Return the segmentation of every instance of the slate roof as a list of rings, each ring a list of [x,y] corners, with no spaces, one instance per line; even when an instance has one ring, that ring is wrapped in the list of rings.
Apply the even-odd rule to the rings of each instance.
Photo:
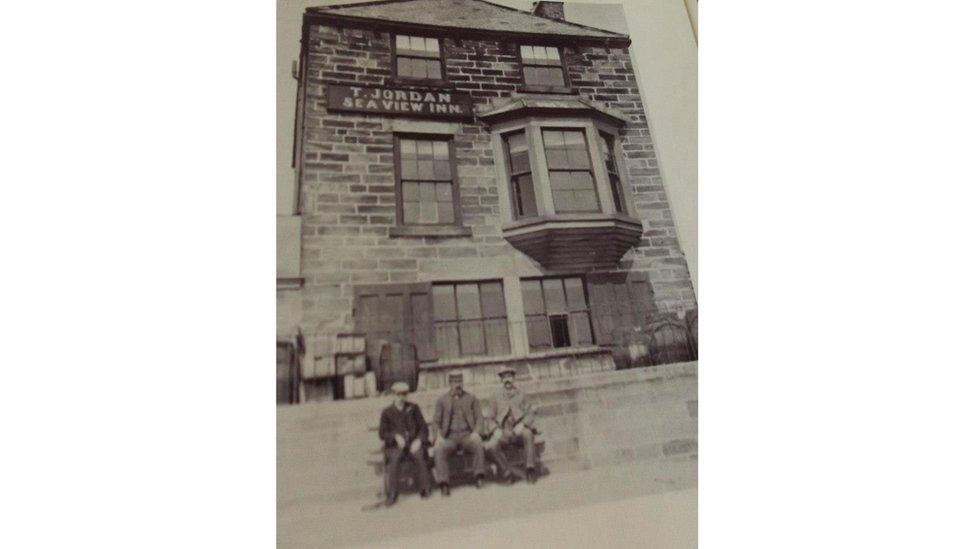
[[[569,22],[553,20],[524,11],[495,4],[482,0],[383,0],[356,4],[346,4],[309,8],[308,13],[370,20],[492,32],[551,35],[570,37],[628,39],[627,35]]]
[[[599,115],[618,124],[624,124],[628,121],[627,116],[615,109],[580,97],[561,98],[523,96],[510,98],[481,109],[476,113],[479,118],[488,122],[493,122],[515,116],[523,115],[524,111],[542,112],[554,114],[586,113]]]

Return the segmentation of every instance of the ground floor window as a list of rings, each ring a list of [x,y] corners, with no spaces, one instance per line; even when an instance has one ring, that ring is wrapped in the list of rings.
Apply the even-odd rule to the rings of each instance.
[[[497,356],[510,354],[508,323],[502,281],[490,281],[455,283],[435,283],[432,288],[435,330],[438,356],[441,360],[465,356]]]
[[[567,277],[522,279],[521,286],[527,336],[530,350],[535,351],[549,349],[593,345],[593,339],[590,314],[582,277]]]

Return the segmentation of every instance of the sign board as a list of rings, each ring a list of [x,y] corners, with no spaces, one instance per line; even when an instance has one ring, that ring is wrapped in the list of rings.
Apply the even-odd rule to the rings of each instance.
[[[414,90],[386,87],[345,85],[341,84],[327,84],[326,89],[326,105],[328,110],[380,114],[403,115],[449,118],[467,118],[472,116],[472,103],[470,95],[449,91],[430,91]]]

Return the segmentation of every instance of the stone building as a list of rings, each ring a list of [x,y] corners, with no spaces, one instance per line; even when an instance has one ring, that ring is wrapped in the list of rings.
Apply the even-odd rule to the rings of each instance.
[[[564,21],[562,2],[535,2],[532,13],[477,0],[387,0],[307,9],[304,16],[295,127],[296,215],[284,232],[299,240],[291,271],[278,278],[279,363],[291,363],[284,401],[326,400],[351,396],[343,374],[368,368],[380,390],[402,377],[421,390],[441,388],[447,369],[463,368],[470,384],[491,383],[500,364],[513,365],[524,379],[543,379],[697,358],[697,304],[683,252],[679,246],[625,35]],[[362,346],[362,364],[351,360]]]

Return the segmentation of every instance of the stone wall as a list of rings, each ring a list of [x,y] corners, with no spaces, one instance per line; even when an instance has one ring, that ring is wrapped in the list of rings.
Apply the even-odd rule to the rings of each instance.
[[[573,377],[519,382],[520,387],[537,407],[537,424],[547,445],[541,460],[550,476],[570,471],[610,467],[618,464],[640,462],[647,474],[692,486],[697,480],[697,362],[577,375]],[[277,417],[277,455],[278,509],[308,501],[348,502],[352,505],[365,504],[375,500],[383,482],[375,465],[380,459],[381,444],[376,430],[381,410],[389,404],[389,399],[369,399],[279,407]],[[418,403],[429,421],[440,390],[412,394],[410,399]],[[487,388],[471,391],[483,399],[490,394]]]
[[[445,263],[464,261],[469,265],[525,262],[525,257],[502,239],[495,162],[487,130],[478,121],[441,123],[454,134],[462,221],[474,233],[468,237],[389,237],[395,222],[393,135],[399,120],[390,117],[326,112],[324,90],[327,82],[391,84],[390,34],[382,32],[315,25],[310,29],[301,176],[302,254],[302,326],[317,354],[328,360],[333,334],[352,328],[353,284],[432,280]],[[647,271],[657,302],[675,311],[695,307],[695,298],[685,260],[679,247],[628,50],[580,46],[565,49],[572,86],[584,97],[608,104],[631,118],[619,137],[626,164],[621,168],[630,184],[636,212],[645,225],[644,239],[621,260],[618,269]],[[476,108],[515,94],[520,81],[515,42],[458,40],[446,37],[444,44],[448,77],[459,92],[471,94]]]

